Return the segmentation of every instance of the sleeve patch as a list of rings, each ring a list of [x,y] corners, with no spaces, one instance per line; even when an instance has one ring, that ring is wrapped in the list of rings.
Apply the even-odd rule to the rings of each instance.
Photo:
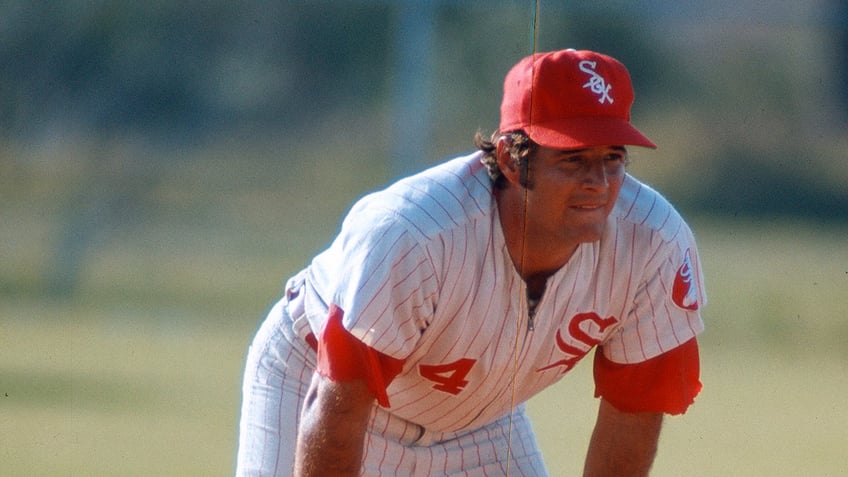
[[[672,301],[679,307],[685,310],[693,311],[699,309],[697,284],[695,272],[692,264],[691,253],[688,248],[684,254],[683,261],[675,275],[672,291]]]
[[[342,320],[344,312],[334,304],[329,308],[328,317],[317,339],[317,372],[335,382],[345,382],[360,379],[365,381],[381,406],[390,407],[386,389],[391,382],[401,371],[405,361],[381,353],[366,345],[350,333],[344,326]]]
[[[601,348],[596,349],[594,363],[595,397],[602,397],[619,410],[626,412],[662,412],[673,415],[684,414],[701,390],[699,352],[697,340],[693,338],[680,346],[642,363],[630,364],[621,364],[613,362],[605,357]]]

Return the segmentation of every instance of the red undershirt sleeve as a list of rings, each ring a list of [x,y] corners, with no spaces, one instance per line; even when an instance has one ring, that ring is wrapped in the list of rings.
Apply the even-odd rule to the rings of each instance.
[[[366,345],[354,336],[344,327],[342,320],[344,312],[333,304],[329,309],[328,318],[317,339],[317,372],[335,382],[346,382],[360,379],[365,381],[380,405],[384,407],[390,407],[386,389],[393,379],[401,372],[404,361],[381,353]]]
[[[602,397],[619,410],[625,412],[661,412],[674,415],[685,413],[703,387],[699,378],[700,373],[699,352],[697,340],[693,338],[682,345],[644,362],[633,364],[621,364],[613,362],[604,356],[602,349],[598,348],[595,353],[594,363],[595,397]]]

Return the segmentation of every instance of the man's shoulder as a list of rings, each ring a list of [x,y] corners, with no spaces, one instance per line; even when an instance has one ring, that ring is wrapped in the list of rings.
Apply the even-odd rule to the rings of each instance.
[[[623,184],[615,207],[612,214],[619,223],[634,225],[653,233],[658,233],[667,241],[673,240],[686,225],[682,217],[676,209],[661,193],[632,176],[628,174]]]
[[[485,168],[479,161],[479,152],[452,159],[400,180],[382,190],[368,195],[358,202],[351,211],[348,217],[355,217],[361,214],[387,216],[416,231],[426,239],[439,232],[474,220],[490,213],[492,202],[492,185],[486,173]]]

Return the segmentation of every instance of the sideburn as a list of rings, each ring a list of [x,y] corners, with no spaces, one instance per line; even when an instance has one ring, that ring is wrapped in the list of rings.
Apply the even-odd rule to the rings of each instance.
[[[533,190],[533,184],[531,179],[530,170],[530,162],[529,157],[525,157],[518,161],[519,169],[519,182],[521,186],[529,190]]]

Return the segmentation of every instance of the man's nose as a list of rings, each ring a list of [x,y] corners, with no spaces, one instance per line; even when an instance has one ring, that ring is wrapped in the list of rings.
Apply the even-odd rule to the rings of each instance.
[[[608,186],[608,175],[605,166],[604,161],[591,161],[586,164],[583,179],[583,184],[588,187],[604,188]]]

